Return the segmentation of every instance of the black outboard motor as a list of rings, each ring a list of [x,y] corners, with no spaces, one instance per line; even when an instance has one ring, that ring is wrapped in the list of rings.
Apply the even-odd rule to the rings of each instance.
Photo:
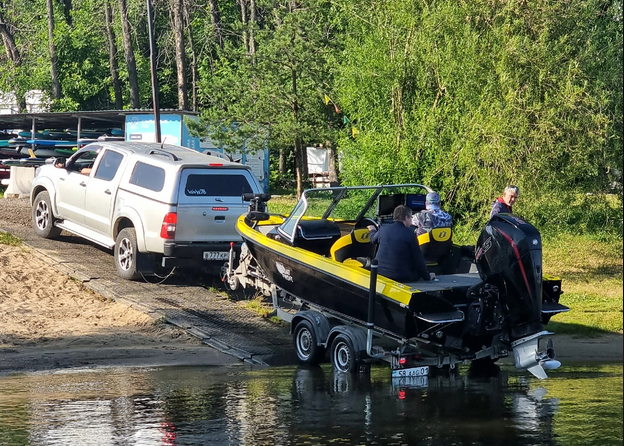
[[[535,227],[510,214],[498,214],[493,217],[482,232],[477,242],[476,255],[476,263],[482,280],[498,287],[502,304],[507,313],[510,340],[512,341],[543,330],[541,319],[542,287],[542,251],[541,236]]]
[[[546,378],[543,368],[556,368],[560,364],[554,360],[554,350],[550,349],[547,353],[537,353],[539,338],[552,333],[544,330],[541,320],[542,300],[542,246],[541,237],[536,228],[521,219],[510,214],[497,214],[490,220],[481,234],[477,242],[475,259],[480,276],[483,281],[497,287],[506,321],[503,325],[508,332],[518,368],[526,368],[539,378]]]

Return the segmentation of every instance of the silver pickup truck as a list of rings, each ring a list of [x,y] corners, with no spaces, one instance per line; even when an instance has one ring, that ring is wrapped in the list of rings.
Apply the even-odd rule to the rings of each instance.
[[[188,148],[165,144],[133,142],[94,142],[80,149],[68,159],[59,159],[38,168],[31,187],[32,217],[35,232],[41,237],[56,238],[65,230],[113,251],[117,272],[123,278],[134,280],[145,274],[154,272],[156,264],[166,267],[183,267],[220,266],[228,257],[231,242],[240,247],[241,240],[234,227],[236,219],[248,209],[242,195],[261,193],[261,188],[249,167],[204,154]]]

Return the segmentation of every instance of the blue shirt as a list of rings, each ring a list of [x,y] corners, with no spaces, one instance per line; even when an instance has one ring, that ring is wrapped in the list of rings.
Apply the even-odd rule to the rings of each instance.
[[[372,243],[379,243],[379,246],[376,257],[378,261],[378,273],[384,276],[397,281],[404,282],[414,281],[420,278],[424,280],[430,280],[430,276],[426,264],[424,257],[420,249],[417,238],[412,229],[407,227],[402,222],[394,222],[393,224],[382,226],[378,232],[376,229],[371,230],[371,235],[370,239]]]

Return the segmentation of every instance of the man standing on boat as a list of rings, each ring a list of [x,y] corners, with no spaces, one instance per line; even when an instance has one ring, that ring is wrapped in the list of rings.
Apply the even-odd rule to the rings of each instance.
[[[427,281],[433,279],[433,275],[428,270],[417,240],[411,227],[412,219],[412,209],[406,206],[400,205],[393,210],[393,223],[382,227],[378,230],[372,225],[368,226],[370,233],[370,242],[380,244],[376,256],[378,263],[378,273],[388,278],[401,282],[415,281],[421,278]]]

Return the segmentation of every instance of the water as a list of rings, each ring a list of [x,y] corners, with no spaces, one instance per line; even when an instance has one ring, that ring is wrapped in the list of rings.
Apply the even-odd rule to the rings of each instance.
[[[374,367],[368,376],[335,375],[330,367],[314,368],[198,368],[115,369],[15,375],[0,377],[0,445],[416,445],[562,445],[589,445],[604,446],[622,444],[622,364],[585,366],[566,366],[548,373],[551,378],[541,381],[505,365],[496,377],[473,377],[465,368],[451,376],[430,377],[427,383],[417,382],[412,386],[393,385],[387,367]]]

